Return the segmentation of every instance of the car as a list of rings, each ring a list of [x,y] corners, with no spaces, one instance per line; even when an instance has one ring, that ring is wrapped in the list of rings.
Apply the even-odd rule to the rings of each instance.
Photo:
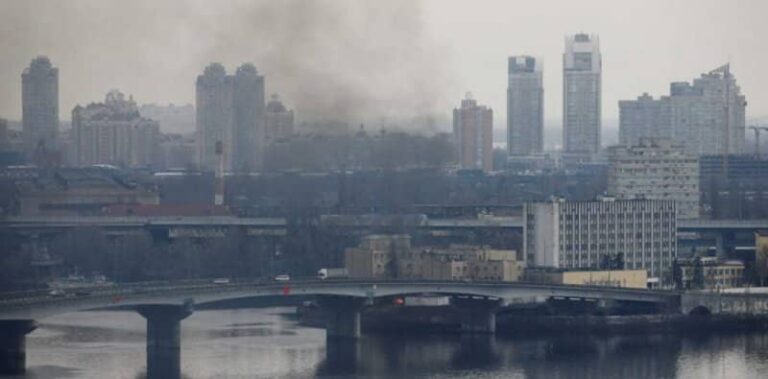
[[[274,277],[275,282],[276,281],[290,281],[290,276],[286,274],[281,274]]]
[[[64,291],[60,289],[52,289],[49,293],[50,296],[53,297],[63,297],[66,295],[65,291]]]
[[[231,282],[229,278],[216,278],[218,279],[214,279],[213,282],[215,284],[223,285],[228,284]]]

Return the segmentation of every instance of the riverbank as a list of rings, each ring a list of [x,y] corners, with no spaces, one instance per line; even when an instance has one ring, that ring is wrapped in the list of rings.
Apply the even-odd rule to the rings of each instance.
[[[602,335],[619,334],[665,333],[698,333],[704,331],[768,331],[768,316],[728,316],[722,315],[692,316],[680,314],[603,315],[582,314],[578,315],[559,315],[512,312],[500,312],[497,316],[497,334],[506,335],[537,335],[548,334],[552,335],[577,333]],[[366,332],[381,333],[397,332],[456,333],[460,332],[460,320],[458,312],[452,306],[428,307],[420,307],[387,306],[378,308],[365,310],[361,316],[362,327]],[[318,307],[298,307],[299,323],[304,326],[323,328],[325,324],[324,315]]]

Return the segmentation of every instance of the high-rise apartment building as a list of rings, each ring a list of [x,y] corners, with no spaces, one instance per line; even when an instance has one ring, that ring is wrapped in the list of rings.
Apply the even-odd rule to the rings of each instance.
[[[258,73],[252,64],[244,64],[239,67],[234,75],[227,75],[222,64],[214,63],[205,68],[203,75],[198,76],[196,84],[196,128],[198,143],[197,159],[201,168],[211,170],[219,168],[219,148],[221,152],[225,171],[252,171],[260,167],[263,150],[262,142],[264,137],[264,77]]]
[[[279,99],[277,95],[273,95],[270,102],[266,105],[265,122],[265,143],[270,143],[276,139],[288,137],[293,134],[294,126],[294,113],[292,110],[288,110]]]
[[[590,155],[599,152],[601,144],[601,57],[598,36],[581,33],[566,37],[563,61],[563,140],[565,153]]]
[[[541,63],[533,57],[527,56],[513,56],[508,59],[507,117],[507,144],[509,156],[527,156],[543,153],[543,127],[544,123],[543,104],[543,83]]]
[[[460,108],[455,108],[453,112],[453,127],[455,142],[458,152],[459,163],[462,169],[478,169],[487,172],[492,171],[493,148],[492,144],[493,120],[493,110],[479,104],[467,94],[466,98],[462,100]]]
[[[691,83],[685,82],[675,82],[670,84],[670,95],[655,99],[645,94],[636,100],[620,101],[620,142],[624,144],[633,144],[646,137],[672,139],[675,143],[683,144],[689,153],[700,155],[715,154],[736,154],[744,152],[746,122],[745,117],[746,102],[728,66],[728,64],[700,76]]]
[[[46,56],[39,56],[31,61],[30,65],[22,72],[22,129],[24,144],[24,152],[30,158],[38,151],[43,150],[52,151],[57,150],[57,137],[59,125],[58,108],[58,69],[54,67]]]
[[[677,203],[678,217],[686,219],[699,218],[699,162],[697,157],[686,152],[683,146],[666,139],[641,138],[637,144],[612,146],[608,150],[610,165],[608,177],[608,193],[620,200],[640,199],[657,200],[672,200]]]
[[[72,111],[72,131],[71,156],[74,160],[74,165],[83,166],[102,164],[106,164],[124,167],[140,167],[155,166],[158,156],[158,148],[160,141],[159,124],[155,121],[141,117],[136,104],[132,98],[126,99],[124,95],[118,91],[114,90],[108,93],[104,103],[92,103],[84,107],[77,105]]]
[[[667,284],[672,280],[671,272],[677,249],[676,202],[667,200],[616,200],[612,198],[604,198],[597,201],[584,202],[557,200],[551,202],[526,204],[524,210],[524,254],[528,267],[550,267],[568,269],[595,269],[603,267],[607,261],[621,261],[621,269],[644,269],[648,271],[650,285]]]

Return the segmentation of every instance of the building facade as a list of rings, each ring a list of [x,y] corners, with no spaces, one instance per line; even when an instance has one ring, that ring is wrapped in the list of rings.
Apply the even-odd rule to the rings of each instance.
[[[527,281],[542,283],[547,283],[569,285],[584,285],[629,288],[647,288],[647,270],[572,270],[548,269],[550,270],[528,270],[525,275]]]
[[[746,101],[727,65],[701,75],[691,83],[685,82],[675,82],[670,84],[670,95],[655,99],[645,94],[634,100],[620,101],[620,127],[619,134],[620,142],[624,144],[637,143],[641,137],[668,138],[685,146],[688,152],[696,155],[717,154],[736,154],[745,153]]]
[[[610,265],[625,269],[645,269],[648,273],[649,285],[666,284],[671,283],[671,268],[677,252],[676,202],[667,200],[616,200],[612,198],[605,198],[595,201],[571,202],[558,199],[550,202],[526,204],[524,208],[524,254],[528,267],[547,267],[567,269],[599,269]]]
[[[453,124],[454,138],[458,153],[459,164],[462,169],[476,169],[488,172],[492,170],[493,152],[493,110],[479,104],[469,94],[461,103],[461,107],[453,110]]]
[[[601,142],[601,103],[602,67],[598,36],[580,33],[575,35],[566,37],[563,64],[563,136],[564,152],[572,154],[583,154],[588,155],[595,154],[600,150]]]
[[[760,230],[755,233],[755,276],[756,284],[760,286],[765,286],[768,282],[768,230]]]
[[[270,102],[266,105],[265,122],[265,144],[268,144],[277,139],[290,137],[294,131],[294,114],[293,110],[288,110],[280,100],[277,95],[273,95]]]
[[[410,236],[406,235],[370,235],[363,238],[358,246],[353,248],[347,248],[345,251],[345,265],[351,278],[375,278],[379,279],[390,278],[395,278],[397,274],[395,264],[395,260],[397,256],[403,256],[409,252],[411,247],[410,242]]]
[[[608,151],[610,166],[608,178],[608,193],[618,199],[625,200],[638,199],[661,200],[672,200],[677,203],[678,217],[686,219],[699,218],[699,163],[697,157],[686,152],[682,145],[674,143],[668,139],[641,138],[637,143],[629,146],[621,145],[610,147]]]
[[[84,107],[77,105],[72,111],[72,138],[71,147],[74,166],[84,166],[102,164],[114,165],[121,167],[151,167],[156,165],[159,153],[160,136],[158,123],[152,120],[141,117],[136,104],[132,98],[126,99],[124,95],[118,91],[114,90],[107,94],[104,103],[92,103]]]
[[[530,56],[514,56],[508,59],[507,117],[507,144],[509,156],[528,156],[543,153],[543,135],[544,121],[543,104],[544,94],[541,62]]]
[[[24,144],[24,152],[30,159],[37,151],[52,151],[57,150],[57,138],[59,125],[58,82],[58,69],[53,67],[49,59],[43,55],[32,60],[29,66],[22,72],[22,128]]]
[[[697,257],[690,259],[684,259],[676,261],[676,279],[678,288],[683,289],[717,289],[741,287],[745,281],[744,278],[745,266],[743,262],[738,260],[721,260],[715,257]]]
[[[517,252],[513,250],[503,250],[493,249],[487,246],[465,245],[452,245],[446,248],[429,247],[413,248],[406,254],[397,258],[397,278],[402,279],[448,280],[493,281],[519,281],[524,273],[525,264],[517,259]]]
[[[244,64],[239,67],[234,75],[227,75],[225,68],[221,64],[213,63],[205,68],[204,73],[197,78],[196,87],[196,106],[197,160],[200,168],[208,170],[218,169],[221,157],[224,170],[246,172],[259,169],[263,152],[265,106],[264,91],[264,77],[260,75],[252,64]]]
[[[452,245],[448,247],[411,247],[409,235],[371,235],[363,238],[358,247],[345,249],[345,266],[351,278],[381,279],[448,280],[495,281],[520,281],[524,271],[524,262],[517,260],[517,251],[493,249],[487,246],[463,245]]]

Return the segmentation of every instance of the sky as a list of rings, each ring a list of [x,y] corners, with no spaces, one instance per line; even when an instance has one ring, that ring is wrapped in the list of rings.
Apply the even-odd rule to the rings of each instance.
[[[529,54],[544,61],[545,109],[547,123],[559,124],[562,104],[562,56],[565,35],[581,32],[599,34],[603,61],[603,116],[607,121],[618,118],[618,100],[635,98],[646,91],[655,97],[667,93],[670,81],[687,81],[728,61],[748,101],[747,118],[768,116],[768,51],[763,37],[768,35],[768,0],[633,0],[540,0],[536,1],[372,0],[273,0],[261,1],[239,0],[135,0],[1,0],[0,13],[0,118],[19,119],[21,112],[21,73],[35,55],[47,55],[60,71],[60,118],[68,121],[74,105],[100,101],[113,88],[132,94],[138,103],[195,103],[194,80],[210,62],[222,62],[231,73],[243,62],[253,62],[266,79],[268,94],[279,93],[287,106],[296,110],[299,120],[324,119],[374,123],[427,115],[438,115],[438,128],[447,129],[451,110],[469,92],[481,103],[493,107],[496,128],[504,128],[507,56]]]

